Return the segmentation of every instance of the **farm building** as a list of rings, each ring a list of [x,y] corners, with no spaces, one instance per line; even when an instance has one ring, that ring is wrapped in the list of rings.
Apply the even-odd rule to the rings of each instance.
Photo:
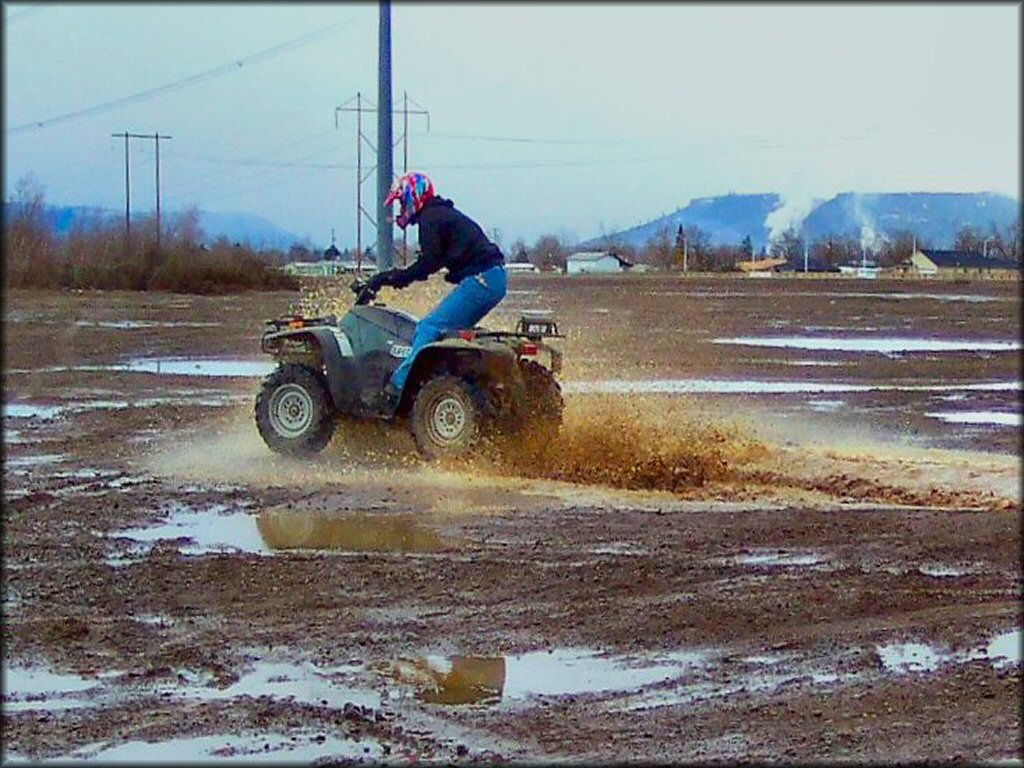
[[[631,269],[633,264],[619,255],[609,251],[582,251],[571,254],[566,261],[566,273],[570,275],[577,274],[600,274],[619,273]]]
[[[783,269],[788,265],[787,259],[777,258],[765,258],[760,260],[742,261],[736,263],[736,269],[745,273],[750,276],[765,276]]]
[[[907,273],[927,277],[988,277],[997,278],[1020,277],[1021,264],[1006,260],[986,257],[981,254],[963,251],[926,249],[916,249],[907,262],[901,265]]]

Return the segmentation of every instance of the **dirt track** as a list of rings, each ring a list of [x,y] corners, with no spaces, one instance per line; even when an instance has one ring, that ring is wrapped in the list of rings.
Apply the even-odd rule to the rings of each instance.
[[[12,292],[5,296],[4,749],[15,758],[208,759],[211,755],[283,760],[772,760],[1020,760],[1020,428],[952,424],[927,414],[941,410],[1019,412],[1020,360],[1018,351],[869,354],[716,343],[737,336],[819,335],[1013,341],[1021,339],[1017,284],[882,283],[875,281],[516,278],[498,325],[524,306],[554,308],[566,331],[567,429],[543,462],[481,460],[476,467],[424,466],[405,433],[372,425],[343,430],[324,454],[308,464],[274,457],[251,425],[251,403],[260,379],[105,370],[136,357],[258,358],[261,320],[288,310],[297,296],[273,294],[221,298]],[[815,382],[891,386],[805,392],[663,393],[665,380]],[[645,394],[585,394],[588,385],[614,380],[663,382]],[[306,304],[330,305],[331,297],[319,291]]]

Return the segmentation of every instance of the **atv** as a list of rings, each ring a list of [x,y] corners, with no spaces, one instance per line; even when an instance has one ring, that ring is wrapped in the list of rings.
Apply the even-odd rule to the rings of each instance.
[[[255,401],[255,419],[261,436],[273,451],[288,455],[311,455],[328,445],[340,420],[378,420],[407,424],[423,457],[431,459],[465,456],[484,436],[547,441],[556,435],[561,424],[563,408],[561,390],[555,376],[561,369],[562,354],[546,341],[563,337],[550,313],[525,313],[512,331],[492,331],[480,327],[459,330],[419,350],[403,390],[394,397],[382,396],[395,368],[409,355],[418,318],[382,304],[364,282],[357,279],[350,287],[356,295],[355,305],[341,318],[291,315],[269,320],[261,339],[261,350],[273,356],[279,366],[265,378]]]

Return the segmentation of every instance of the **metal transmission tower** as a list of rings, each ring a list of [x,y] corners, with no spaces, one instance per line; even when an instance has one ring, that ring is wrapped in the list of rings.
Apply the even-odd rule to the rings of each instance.
[[[134,134],[126,131],[118,134],[110,134],[116,138],[123,137],[125,142],[125,186],[126,196],[125,225],[126,251],[130,241],[130,170],[129,139],[133,138],[142,139],[151,139],[155,141],[155,159],[156,243],[159,248],[161,235],[160,179],[160,164],[159,145],[160,139],[170,139],[174,137],[167,135],[162,135],[157,132],[149,135],[141,134]]]
[[[361,92],[357,92],[355,106],[349,106],[353,99],[335,108],[335,128],[338,128],[338,112],[356,112],[357,118],[356,210],[356,228],[357,242],[356,247],[357,269],[361,271],[362,257],[362,221],[364,216],[374,228],[377,228],[377,218],[362,205],[362,186],[370,178],[377,166],[371,166],[364,175],[362,164],[362,150],[364,141],[372,152],[376,152],[376,147],[364,133],[362,125],[362,113],[367,112],[379,113],[378,108],[368,100],[362,100]],[[392,114],[401,111],[403,115],[403,132],[399,139],[393,143],[393,149],[400,141],[403,145],[403,172],[408,171],[409,143],[408,124],[409,114],[426,115],[428,132],[430,127],[429,112],[403,92],[403,108],[399,110],[392,106]],[[403,265],[406,261],[407,237],[403,232]],[[410,100],[416,108],[409,109]],[[378,255],[378,266],[382,267]]]
[[[392,166],[392,126],[390,105],[392,101],[391,90],[391,63],[390,0],[380,0],[379,23],[378,115],[377,168],[377,191],[376,208],[378,216],[377,239],[377,263],[380,270],[392,269],[393,263],[393,241],[392,218],[390,207],[384,207],[383,201],[389,190],[393,179]]]

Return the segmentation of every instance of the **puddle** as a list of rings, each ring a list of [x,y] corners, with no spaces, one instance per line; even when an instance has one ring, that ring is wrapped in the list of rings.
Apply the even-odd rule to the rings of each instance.
[[[345,515],[305,512],[263,512],[255,519],[258,531],[266,545],[273,550],[326,550],[338,552],[437,552],[452,546],[434,531],[417,523],[412,515],[371,515],[367,514]]]
[[[665,689],[650,691],[618,700],[606,711],[613,712],[633,712],[670,706],[691,705],[708,700],[746,693],[774,694],[786,686],[808,683],[821,687],[844,681],[853,681],[858,676],[849,673],[844,675],[816,670],[799,671],[784,674],[767,672],[763,669],[757,669],[752,674],[732,675],[727,682],[723,681],[703,680]]]
[[[931,339],[888,337],[830,337],[791,336],[787,337],[749,337],[715,338],[712,343],[765,347],[775,347],[831,351],[879,353],[914,352],[1012,351],[1021,349],[1020,341],[986,341]]]
[[[133,358],[126,362],[108,365],[53,366],[31,369],[11,369],[5,372],[23,374],[80,371],[94,372],[99,371],[137,372],[169,375],[221,377],[261,377],[275,370],[276,363],[266,360],[168,358]]]
[[[14,474],[24,475],[28,473],[28,470],[34,467],[59,463],[66,460],[69,456],[61,454],[33,454],[30,455],[4,459],[4,471],[12,470]]]
[[[811,553],[795,553],[761,551],[739,555],[733,558],[733,562],[742,565],[802,566],[816,565],[825,561],[823,556]]]
[[[623,542],[615,542],[609,544],[593,548],[588,550],[591,554],[604,555],[628,555],[641,556],[650,554],[649,550],[642,548]]]
[[[59,710],[96,705],[93,693],[104,684],[101,678],[86,678],[75,674],[55,672],[45,667],[29,667],[9,666],[4,664],[4,688],[2,709],[5,713],[32,710]],[[119,672],[106,672],[102,678],[114,676]]]
[[[790,361],[780,360],[776,361],[774,360],[770,362],[779,364],[800,367],[842,367],[848,364],[841,361],[811,360],[804,360]]]
[[[811,400],[807,402],[811,410],[821,412],[833,412],[845,406],[845,401],[841,400],[819,399],[821,400]]]
[[[999,668],[1010,666],[1019,666],[1021,662],[1021,629],[1014,629],[996,635],[984,644],[967,653],[953,654],[939,650],[933,646],[918,642],[900,643],[876,646],[876,650],[885,670],[893,673],[926,672],[935,671],[943,663],[963,663],[971,661],[984,660]]]
[[[1020,391],[1021,381],[980,382],[965,384],[909,385],[864,384],[836,382],[780,381],[716,379],[673,379],[631,380],[614,379],[594,381],[569,381],[562,384],[563,392],[575,394],[790,394],[807,393],[811,394],[885,391],[922,392],[974,391]]]
[[[706,661],[705,653],[685,652],[635,657],[604,655],[589,649],[558,649],[506,656],[490,657],[455,656],[449,657],[428,656],[417,660],[401,659],[393,665],[392,672],[398,681],[413,684],[418,699],[426,702],[447,704],[490,703],[524,701],[540,696],[562,696],[627,691],[679,677]]]
[[[198,321],[161,321],[139,320],[104,321],[95,321],[80,320],[73,322],[76,327],[92,327],[112,329],[144,329],[160,327],[191,327],[195,328],[210,327],[218,327],[221,323]]]
[[[43,420],[51,420],[57,418],[63,410],[60,406],[50,406],[27,403],[3,403],[3,418],[23,418],[27,419],[36,418]]]
[[[140,409],[169,404],[184,404],[215,407],[250,401],[249,395],[234,395],[225,393],[220,395],[201,397],[182,396],[178,397],[160,397],[142,398],[130,401],[124,400],[99,400],[85,401],[69,406],[69,410],[77,413],[95,410],[116,410],[135,407]]]
[[[958,577],[970,574],[976,572],[976,569],[972,567],[957,567],[940,564],[925,564],[918,567],[918,571],[924,575],[936,578],[941,578]]]
[[[1017,629],[1005,632],[995,636],[979,653],[972,654],[971,658],[982,658],[991,661],[996,667],[1017,666],[1021,665],[1021,630]]]
[[[897,673],[934,671],[938,668],[941,662],[948,659],[945,654],[941,654],[929,645],[913,642],[878,646],[876,649],[884,669],[888,671]]]
[[[269,550],[261,536],[254,516],[245,512],[225,512],[227,507],[218,505],[201,511],[197,511],[176,503],[166,521],[158,525],[117,530],[110,533],[110,537],[127,538],[144,546],[136,548],[133,556],[145,554],[157,541],[171,541],[184,538],[189,539],[191,543],[178,546],[178,551],[186,555],[200,555],[218,552],[228,552],[268,554]],[[110,565],[124,565],[124,559],[115,557],[107,560]]]
[[[247,735],[227,734],[178,738],[155,742],[143,741],[130,741],[114,745],[107,743],[91,744],[52,760],[32,760],[31,763],[62,762],[72,760],[95,760],[105,763],[144,763],[167,764],[172,754],[174,763],[216,762],[309,764],[325,758],[380,760],[384,753],[378,740],[365,738],[349,740],[307,729],[287,733],[258,733]],[[26,758],[15,755],[7,755],[4,763],[16,764],[31,762]]]
[[[373,690],[345,686],[333,680],[331,670],[321,670],[309,663],[259,661],[253,669],[242,675],[238,681],[224,689],[188,681],[183,685],[161,685],[157,692],[190,699],[209,700],[226,700],[244,696],[256,698],[265,696],[307,704],[341,709],[348,703],[376,709],[381,706],[381,695]]]
[[[125,363],[102,367],[106,370],[155,373],[159,374],[222,377],[261,377],[273,371],[277,363],[267,360],[208,359],[172,358],[132,358]]]
[[[981,425],[1012,426],[1018,427],[1022,425],[1022,414],[992,411],[960,411],[958,412],[927,412],[927,416],[951,423]]]

